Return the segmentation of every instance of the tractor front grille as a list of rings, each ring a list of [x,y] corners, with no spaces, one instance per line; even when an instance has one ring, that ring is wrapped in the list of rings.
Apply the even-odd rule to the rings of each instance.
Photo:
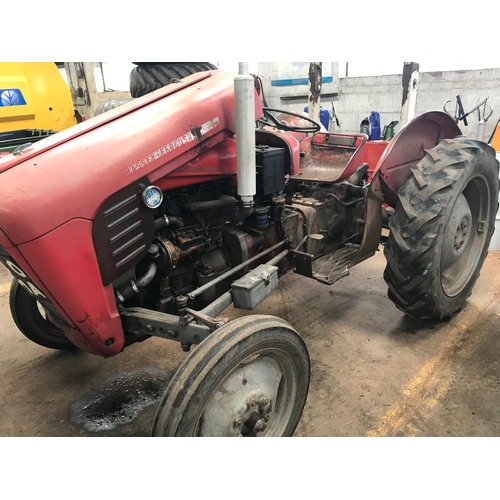
[[[95,218],[92,233],[94,246],[99,264],[103,284],[106,285],[112,282],[138,263],[142,259],[146,256],[148,248],[154,236],[154,220],[153,211],[145,206],[141,201],[141,195],[138,188],[139,184],[149,185],[148,179],[143,179],[113,194],[100,208]]]

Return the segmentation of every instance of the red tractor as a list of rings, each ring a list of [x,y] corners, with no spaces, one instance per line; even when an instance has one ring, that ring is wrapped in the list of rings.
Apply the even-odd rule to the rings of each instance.
[[[153,429],[154,436],[291,436],[300,419],[308,392],[310,367],[306,344],[290,324],[275,316],[249,315],[230,321],[219,315],[231,304],[242,310],[252,310],[276,288],[279,277],[290,270],[329,285],[349,274],[349,268],[373,255],[382,243],[387,261],[384,277],[389,287],[389,297],[403,312],[420,319],[446,320],[462,308],[470,295],[484,261],[493,231],[499,186],[498,165],[492,147],[463,136],[452,118],[440,111],[419,115],[387,144],[367,141],[367,135],[320,133],[320,124],[312,120],[306,125],[276,118],[273,110],[262,107],[253,80],[242,63],[238,77],[215,69],[195,74],[0,159],[0,258],[14,276],[9,300],[16,325],[30,340],[52,349],[79,349],[106,357],[120,353],[127,346],[154,336],[177,341],[186,352],[196,345],[172,379],[160,403]]]

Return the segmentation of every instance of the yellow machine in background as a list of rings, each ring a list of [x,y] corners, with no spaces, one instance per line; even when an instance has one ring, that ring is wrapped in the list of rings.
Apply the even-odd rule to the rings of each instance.
[[[59,132],[77,123],[70,90],[54,62],[19,63],[15,62],[10,63],[0,62],[0,133],[14,131],[30,129]]]

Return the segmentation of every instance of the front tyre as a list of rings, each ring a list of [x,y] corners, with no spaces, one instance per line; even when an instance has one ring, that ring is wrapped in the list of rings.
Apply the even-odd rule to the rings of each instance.
[[[53,349],[62,350],[72,350],[76,348],[60,329],[50,322],[43,309],[38,302],[20,283],[15,277],[11,285],[9,300],[11,313],[15,323],[23,335],[33,342],[41,346]]]
[[[387,262],[384,278],[389,287],[388,296],[400,310],[416,318],[444,320],[448,319],[463,307],[474,286],[486,257],[493,232],[498,203],[499,181],[499,166],[493,149],[484,143],[463,137],[441,141],[435,148],[426,151],[423,159],[411,168],[411,177],[398,191],[399,202],[389,222],[390,234],[384,252]]]
[[[153,428],[153,436],[213,436],[221,437],[256,436],[292,436],[301,417],[308,393],[310,370],[309,356],[303,340],[295,330],[282,319],[270,316],[252,315],[233,320],[208,336],[183,363],[172,379],[160,404]]]

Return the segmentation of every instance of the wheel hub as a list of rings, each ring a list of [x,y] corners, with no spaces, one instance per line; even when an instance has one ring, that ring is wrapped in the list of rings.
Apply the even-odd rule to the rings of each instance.
[[[252,412],[247,420],[243,424],[241,430],[241,434],[244,436],[254,436],[264,431],[267,426],[266,421],[260,413],[256,412]]]
[[[454,240],[454,246],[455,250],[459,250],[463,245],[466,239],[467,233],[468,235],[468,230],[469,226],[466,219],[464,217],[457,228]]]
[[[444,270],[448,269],[461,255],[465,250],[471,235],[472,219],[472,213],[466,198],[462,193],[457,200],[448,224],[444,241],[442,266]]]
[[[258,401],[252,399],[247,402],[245,412],[235,420],[235,426],[241,435],[246,437],[251,436],[255,436],[265,431],[268,422],[271,416],[272,408],[271,400],[268,396],[264,396]]]
[[[210,398],[203,412],[200,429],[201,435],[234,436],[240,436],[251,437],[263,434],[271,423],[274,407],[273,402],[276,401],[282,376],[280,368],[277,362],[271,358],[265,357],[261,358],[257,357],[246,364],[233,371]]]

